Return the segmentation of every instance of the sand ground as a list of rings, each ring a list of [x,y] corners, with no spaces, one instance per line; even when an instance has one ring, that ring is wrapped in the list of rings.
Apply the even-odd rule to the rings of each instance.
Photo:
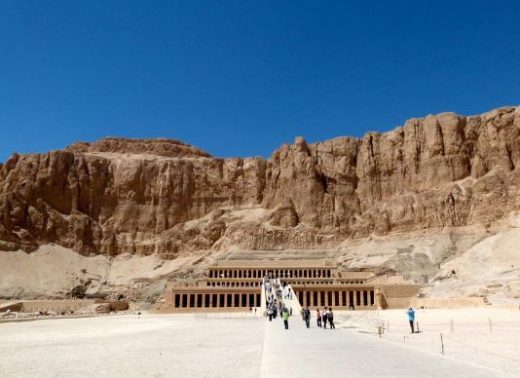
[[[176,315],[172,316],[114,316],[83,319],[53,320],[0,324],[1,343],[0,348],[0,377],[214,377],[253,377],[259,375],[265,325],[262,319],[243,319],[237,318],[205,319]]]
[[[419,310],[417,315],[422,333],[411,335],[408,331],[404,311],[337,313],[337,331],[318,329],[313,318],[311,329],[306,329],[300,317],[296,315],[290,318],[290,331],[285,331],[280,319],[270,323],[263,318],[240,314],[202,315],[144,315],[139,318],[135,315],[74,319],[62,319],[0,324],[0,377],[278,377],[313,377],[323,375],[330,377],[499,377],[518,376],[520,339],[519,314],[513,311],[490,311],[481,310]],[[441,355],[437,339],[439,331],[445,332],[445,356]],[[380,323],[385,323],[386,333],[380,339],[375,331]],[[488,318],[492,319],[493,330],[489,330]]]
[[[441,334],[444,347],[444,355],[449,358],[472,363],[501,371],[520,375],[520,311],[513,309],[476,308],[474,309],[416,309],[416,323],[418,322],[420,332],[412,335],[407,320],[406,310],[365,311],[345,312],[339,314],[338,321],[343,328],[355,330],[378,337],[378,325],[383,327],[382,340],[401,344],[407,347],[435,354],[442,353]]]

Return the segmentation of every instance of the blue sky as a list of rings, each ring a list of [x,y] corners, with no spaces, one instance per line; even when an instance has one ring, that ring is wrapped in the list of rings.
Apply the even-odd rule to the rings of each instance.
[[[147,137],[171,137],[198,146],[217,156],[267,156],[282,143],[292,142],[298,134],[312,142],[343,135],[359,136],[368,131],[385,131],[401,124],[408,118],[449,110],[464,114],[476,114],[499,106],[520,104],[520,1],[224,1],[94,1],[44,1],[0,0],[0,161],[4,161],[13,152],[42,152],[63,147],[77,140],[91,141],[106,136]]]

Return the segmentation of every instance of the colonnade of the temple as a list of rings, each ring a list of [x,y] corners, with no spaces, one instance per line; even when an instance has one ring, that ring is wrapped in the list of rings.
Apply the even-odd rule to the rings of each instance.
[[[206,286],[213,287],[259,287],[262,285],[262,281],[257,280],[243,281],[239,281],[217,280],[209,280],[211,281],[207,281]]]
[[[327,306],[338,307],[356,307],[373,306],[375,303],[374,289],[339,289],[335,290],[302,290],[294,289],[302,306],[317,307]]]
[[[326,285],[349,284],[349,285],[362,284],[365,282],[361,279],[355,280],[339,280],[327,278],[305,278],[307,279],[299,278],[287,278],[287,282],[293,285]],[[206,282],[206,286],[211,287],[260,287],[263,281],[250,278],[232,280],[228,279],[214,279],[210,279]]]
[[[245,308],[256,307],[260,307],[261,294],[257,293],[172,293],[172,301],[175,308],[218,308],[241,307]]]
[[[244,260],[232,265],[228,263],[209,267],[204,277],[198,280],[196,285],[182,285],[181,281],[170,286],[165,294],[165,303],[174,311],[183,311],[187,310],[202,311],[206,310],[211,311],[243,310],[253,307],[261,307],[261,286],[264,278],[280,278],[281,282],[292,285],[301,305],[313,308],[327,306],[338,308],[376,308],[379,302],[379,294],[375,294],[375,286],[367,285],[366,276],[363,272],[337,272],[337,266],[316,262],[307,263],[295,262],[293,267],[284,262],[280,263],[272,261],[264,265],[262,261],[251,262]]]
[[[209,278],[258,278],[260,279],[265,277],[284,278],[328,278],[332,277],[332,270],[330,269],[317,268],[309,269],[303,268],[281,269],[217,269],[209,269]]]

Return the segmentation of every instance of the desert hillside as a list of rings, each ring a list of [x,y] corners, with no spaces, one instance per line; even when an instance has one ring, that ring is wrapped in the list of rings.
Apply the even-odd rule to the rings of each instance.
[[[514,247],[520,239],[516,217],[520,207],[520,107],[507,107],[468,117],[447,113],[411,119],[402,126],[385,133],[368,133],[362,138],[340,137],[319,143],[308,143],[299,136],[293,144],[280,146],[269,158],[217,158],[195,147],[173,140],[108,138],[92,143],[80,142],[61,150],[40,154],[14,155],[0,167],[0,296],[21,295],[19,291],[36,295],[58,295],[83,275],[84,265],[104,278],[96,280],[81,278],[91,283],[93,291],[121,285],[132,285],[131,280],[153,280],[179,273],[182,267],[192,269],[211,262],[212,256],[226,256],[238,251],[294,257],[315,254],[337,258],[345,267],[404,273],[416,281],[435,284],[428,292],[432,295],[480,295],[483,291],[514,297],[519,295],[520,255]],[[22,285],[48,268],[48,274],[62,277],[60,283]],[[120,269],[122,280],[115,279],[110,269]],[[128,261],[143,265],[141,270],[135,272]],[[18,272],[9,276],[3,270]]]

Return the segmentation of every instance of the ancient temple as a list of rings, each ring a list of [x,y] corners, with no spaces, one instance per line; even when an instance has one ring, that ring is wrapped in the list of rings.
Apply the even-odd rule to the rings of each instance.
[[[203,277],[191,282],[174,282],[169,284],[164,293],[161,309],[166,312],[235,311],[244,311],[262,307],[262,285],[264,278],[277,278],[291,286],[301,305],[316,309],[325,306],[337,309],[371,309],[397,307],[416,294],[420,287],[412,283],[398,282],[389,283],[372,272],[341,270],[335,262],[324,260],[226,260],[209,267]]]

